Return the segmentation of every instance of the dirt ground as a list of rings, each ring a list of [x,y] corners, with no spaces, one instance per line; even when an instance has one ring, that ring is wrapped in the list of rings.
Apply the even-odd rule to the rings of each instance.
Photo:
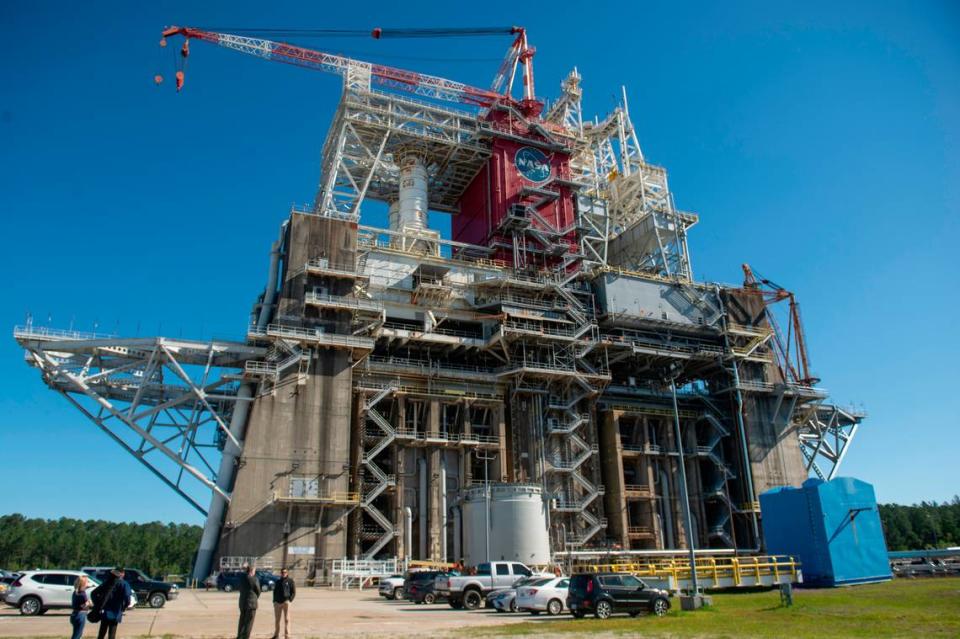
[[[453,610],[447,604],[417,605],[402,601],[388,601],[378,596],[376,590],[352,591],[301,588],[293,605],[291,617],[294,635],[298,639],[322,636],[372,637],[433,636],[460,628],[495,625],[532,619],[529,615],[500,614],[485,609],[471,612]],[[138,608],[125,614],[117,636],[131,637],[171,635],[185,637],[236,637],[238,615],[237,593],[229,593],[183,590],[179,597],[161,609]],[[0,637],[70,636],[69,612],[65,610],[52,610],[41,616],[22,617],[17,609],[2,604],[0,608]],[[263,639],[272,637],[274,626],[271,593],[264,593],[261,599],[252,637]],[[88,623],[84,636],[96,636],[98,626]]]

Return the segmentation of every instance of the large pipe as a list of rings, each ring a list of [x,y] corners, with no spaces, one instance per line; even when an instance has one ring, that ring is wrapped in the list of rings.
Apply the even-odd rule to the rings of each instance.
[[[665,471],[661,468],[659,472],[662,496],[661,505],[663,511],[666,541],[664,546],[676,548],[677,544],[674,535],[672,509],[671,499],[668,479]]]
[[[428,507],[427,503],[428,495],[428,478],[427,461],[425,457],[418,460],[419,473],[419,482],[420,488],[418,496],[419,550],[419,559],[423,560],[427,558],[427,521]]]
[[[406,559],[409,559],[412,553],[412,524],[413,516],[412,509],[409,505],[404,508],[405,518],[405,545],[404,543]]]
[[[737,408],[736,415],[741,448],[747,493],[751,508],[754,549],[744,549],[759,553],[761,546],[761,540],[757,513],[752,506],[756,500],[755,491],[752,474],[752,466],[750,458],[743,416],[744,408],[743,399],[740,387],[739,369],[735,359],[731,362]],[[715,285],[715,291],[720,309],[724,331],[723,332],[725,345],[728,350],[730,349],[729,339],[727,331],[727,316],[719,285]],[[772,419],[777,419],[775,414]]]
[[[228,438],[224,447],[217,476],[217,486],[225,493],[231,493],[235,476],[237,461],[242,452],[247,419],[254,392],[254,384],[246,383],[239,387],[229,428],[231,434],[240,444],[239,448]],[[201,582],[211,574],[213,556],[217,549],[220,533],[228,502],[218,491],[213,491],[193,571],[193,578]],[[270,263],[267,282],[257,322],[258,328],[263,328],[268,324],[272,314],[277,291],[278,274],[287,224],[286,220],[281,226],[278,240],[271,247]]]
[[[459,561],[462,557],[461,541],[462,535],[462,527],[461,510],[459,506],[455,506],[451,509],[453,514],[453,522],[454,532],[453,531],[454,562]]]
[[[446,454],[441,449],[440,470],[440,476],[439,480],[441,495],[440,511],[441,515],[440,534],[441,532],[441,561],[447,561],[448,556],[447,551],[447,489],[446,485],[447,473]]]
[[[691,583],[693,594],[700,595],[695,557],[695,540],[688,494],[685,461],[677,401],[675,377],[671,381],[672,404],[674,416],[675,435],[678,455],[677,460],[680,478],[680,495],[687,545],[690,555]]]

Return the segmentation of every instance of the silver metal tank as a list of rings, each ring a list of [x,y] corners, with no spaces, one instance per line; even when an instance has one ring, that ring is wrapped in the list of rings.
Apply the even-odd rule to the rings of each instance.
[[[464,491],[461,499],[464,563],[474,566],[487,561],[515,561],[530,565],[545,565],[550,563],[550,549],[547,525],[547,505],[543,498],[541,486],[536,485],[500,483],[490,483],[489,488],[489,558],[487,554],[487,536],[488,524],[486,490],[484,485],[474,486]]]

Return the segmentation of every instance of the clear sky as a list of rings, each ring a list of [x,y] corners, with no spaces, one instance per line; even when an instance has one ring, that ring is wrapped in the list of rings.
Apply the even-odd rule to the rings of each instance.
[[[813,368],[838,403],[862,405],[869,413],[842,472],[874,483],[882,502],[945,500],[960,492],[956,366],[960,363],[958,225],[960,210],[960,5],[956,2],[734,2],[676,5],[666,2],[576,3],[379,3],[201,3],[1,2],[0,113],[0,264],[6,283],[0,301],[0,379],[0,451],[5,467],[0,513],[201,522],[200,516],[41,383],[8,332],[30,312],[39,324],[139,335],[242,338],[252,300],[264,286],[269,246],[292,202],[311,202],[318,182],[320,149],[341,89],[338,77],[280,65],[194,42],[183,94],[173,92],[171,47],[161,54],[156,42],[164,25],[329,28],[525,25],[536,48],[537,92],[544,97],[556,97],[560,80],[576,64],[583,77],[585,112],[603,114],[612,108],[621,83],[628,87],[631,113],[648,160],[667,166],[678,205],[702,216],[690,239],[697,278],[738,284],[743,261],[796,293],[803,309]],[[509,42],[504,37],[466,40],[313,40],[308,45],[487,86]],[[151,80],[159,69],[168,79],[159,89]],[[442,213],[432,215],[438,227],[449,227]]]

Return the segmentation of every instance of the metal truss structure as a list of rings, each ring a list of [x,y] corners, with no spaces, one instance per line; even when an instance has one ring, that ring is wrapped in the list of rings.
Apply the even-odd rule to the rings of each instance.
[[[243,445],[230,431],[228,424],[237,398],[239,372],[248,360],[263,357],[263,349],[238,343],[213,341],[203,342],[158,337],[129,339],[28,326],[15,328],[14,337],[25,350],[28,362],[40,370],[46,384],[59,393],[119,445],[202,514],[208,513],[203,503],[215,492],[229,501],[230,495],[217,484],[220,452],[227,441],[241,450]]]
[[[583,221],[589,230],[584,253],[599,266],[613,265],[625,269],[688,281],[693,278],[687,243],[687,232],[699,220],[695,214],[680,211],[675,208],[664,168],[648,163],[645,159],[629,114],[625,91],[620,105],[602,121],[584,122],[581,107],[582,92],[579,73],[574,69],[561,84],[561,97],[548,109],[545,119],[569,135],[576,152],[571,161],[575,182],[581,186],[580,194],[590,198],[578,208],[589,213]],[[603,216],[598,215],[602,203]]]
[[[348,83],[330,130],[337,133],[328,137],[322,156],[322,182],[317,197],[316,210],[320,215],[358,219],[361,204],[366,197],[385,202],[397,201],[399,186],[399,162],[405,154],[416,154],[428,169],[429,181],[430,209],[458,213],[460,195],[490,155],[489,149],[480,142],[483,134],[476,117],[462,111],[394,95],[374,92]]]
[[[807,470],[814,473],[821,479],[828,481],[836,477],[846,454],[862,421],[866,417],[865,413],[839,407],[831,404],[819,403],[804,414],[798,425],[798,434]]]

